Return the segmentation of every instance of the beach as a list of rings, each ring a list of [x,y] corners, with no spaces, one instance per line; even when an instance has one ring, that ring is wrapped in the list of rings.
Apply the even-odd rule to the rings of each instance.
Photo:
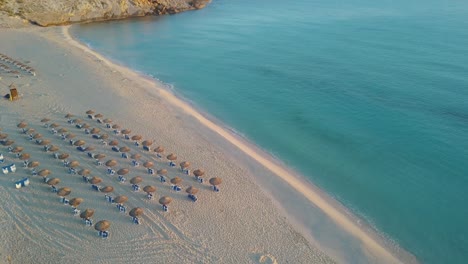
[[[5,133],[40,163],[40,167],[52,170],[54,176],[62,179],[60,186],[72,187],[72,197],[81,197],[85,199],[80,208],[95,208],[95,221],[106,219],[112,222],[109,239],[100,239],[93,228],[85,226],[78,217],[73,215],[69,206],[60,204],[59,199],[39,177],[30,177],[31,185],[16,190],[13,183],[29,173],[27,169],[19,167],[15,174],[2,176],[0,197],[4,202],[0,205],[2,217],[2,262],[10,263],[119,263],[156,261],[163,263],[417,263],[413,257],[385,241],[369,228],[362,224],[338,204],[277,161],[212,118],[206,113],[201,113],[160,83],[106,59],[73,39],[68,32],[68,27],[42,28],[29,27],[21,29],[0,29],[1,37],[10,41],[0,43],[0,52],[27,62],[36,69],[37,75],[18,78],[2,76],[2,94],[8,93],[5,85],[14,82],[22,96],[18,101],[10,102],[5,100],[0,105],[0,126]],[[132,132],[165,147],[165,154],[174,153],[178,156],[177,162],[190,161],[192,169],[203,168],[206,172],[204,184],[200,184],[191,176],[183,175],[177,168],[168,168],[166,159],[157,159],[152,152],[145,152],[118,136],[111,134],[111,138],[143,155],[142,159],[155,162],[155,167],[169,169],[169,177],[179,176],[183,178],[183,190],[179,193],[170,190],[169,184],[160,184],[154,176],[146,174],[144,168],[133,168],[115,152],[66,122],[65,114],[72,113],[94,127],[104,128],[94,120],[87,120],[85,112],[92,109]],[[113,185],[116,195],[128,195],[127,207],[143,207],[145,212],[140,225],[133,225],[128,214],[122,214],[105,201],[103,193],[95,192],[77,176],[68,174],[66,168],[21,133],[15,125],[23,120],[58,146],[62,152],[67,152],[94,176],[100,176],[107,185]],[[169,212],[163,212],[156,199],[149,202],[141,192],[132,192],[129,183],[122,184],[113,176],[106,175],[105,168],[96,166],[85,154],[78,151],[42,126],[40,120],[46,117],[65,127],[101,152],[118,161],[121,168],[129,167],[131,177],[140,175],[144,178],[143,185],[149,184],[157,186],[156,197],[172,196]],[[184,190],[192,185],[200,189],[197,203],[189,202]],[[206,180],[212,177],[221,177],[220,192],[213,192]],[[2,146],[0,151],[11,160],[20,163]],[[317,237],[330,242],[324,244],[317,242]]]

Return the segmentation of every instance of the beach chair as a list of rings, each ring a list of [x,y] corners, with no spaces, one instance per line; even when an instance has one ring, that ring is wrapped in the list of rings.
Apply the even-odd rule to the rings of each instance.
[[[154,175],[154,170],[150,168],[148,168],[147,172],[148,170],[148,174],[153,175]]]
[[[33,139],[33,135],[30,134],[28,137],[28,138],[31,142]]]
[[[86,149],[82,146],[78,146],[76,149],[79,151],[84,152],[85,150]]]
[[[57,134],[58,133],[56,129],[54,128],[53,128],[49,131],[53,134]]]
[[[150,200],[152,200],[153,196],[151,193],[148,193],[147,195],[147,199]]]
[[[61,137],[62,140],[66,140],[66,135],[64,134],[62,134]]]
[[[136,184],[133,184],[132,187],[134,192],[136,192],[140,191],[140,186]]]
[[[65,198],[62,198],[62,203],[66,205],[69,205],[69,200]]]
[[[23,167],[26,168],[27,168],[27,167],[29,163],[29,161],[28,160],[24,160],[23,163]]]
[[[137,167],[141,164],[136,160],[132,160],[132,165],[133,167]]]
[[[203,178],[198,176],[195,176],[196,180],[201,183],[203,183]]]
[[[139,219],[138,217],[132,217],[132,222],[135,224],[140,224]]]
[[[98,124],[99,123],[103,123],[101,119],[97,119]]]
[[[103,239],[107,239],[109,235],[109,232],[107,231],[102,231],[102,237]]]
[[[105,196],[106,200],[110,203],[113,203],[114,201],[112,197],[106,194]]]
[[[172,161],[170,161],[169,164],[170,167],[174,167],[177,165]]]
[[[148,146],[143,146],[143,150],[148,151],[150,151],[150,147]]]
[[[198,201],[197,200],[197,197],[195,195],[191,194],[190,195],[189,193],[188,198],[194,202]]]
[[[10,91],[10,101],[13,101],[18,99],[19,97],[18,92],[16,88],[11,88]]]
[[[3,166],[2,169],[3,174],[8,174],[9,172],[8,166]]]
[[[165,181],[166,183],[166,179],[165,176],[161,175],[160,176],[160,182],[164,183]]]
[[[90,134],[90,130],[88,129],[86,129],[84,130],[85,134]]]
[[[37,172],[35,168],[33,168],[31,172],[32,174],[32,176],[37,176]]]
[[[126,179],[126,178],[121,175],[120,176],[119,174],[118,179],[120,183],[125,183]]]
[[[59,153],[54,153],[53,155],[55,159],[58,159],[59,155]]]
[[[76,216],[80,214],[81,212],[79,209],[75,208],[73,210],[73,214]]]
[[[111,149],[116,152],[119,152],[119,148],[115,146],[114,145]]]
[[[116,174],[115,173],[115,170],[111,169],[112,168],[107,168],[107,174],[112,175]]]
[[[0,163],[4,163],[5,160],[3,154],[0,153]]]
[[[113,133],[116,135],[120,134],[120,131],[118,130],[113,130]]]
[[[93,133],[92,138],[96,139],[100,139],[100,136],[96,134],[94,134]]]
[[[63,160],[63,165],[64,167],[68,167],[69,163],[69,161],[67,160]]]
[[[17,189],[19,189],[23,187],[28,186],[30,183],[29,178],[24,178],[19,181],[15,182],[15,185]]]
[[[217,186],[213,185],[213,189],[215,192],[219,192],[220,190]]]
[[[89,219],[84,219],[84,222],[86,226],[92,226],[92,221]]]
[[[122,205],[118,205],[118,209],[121,213],[125,213],[126,211],[126,207]]]
[[[87,155],[89,158],[94,158],[94,154],[90,152],[88,152]]]
[[[69,168],[69,174],[77,175],[76,174],[76,169],[74,168]]]
[[[187,175],[191,174],[190,173],[190,170],[188,169],[183,169],[183,173]]]
[[[134,145],[138,147],[139,145],[140,147],[140,144],[137,140],[136,142],[135,140]]]
[[[82,176],[83,181],[87,183],[88,181],[89,183],[89,177],[87,176]]]
[[[11,153],[13,149],[13,147],[9,146],[7,149],[9,153]],[[4,142],[3,140],[2,143]]]
[[[166,212],[168,211],[168,206],[166,205],[162,205],[163,211]]]
[[[51,147],[47,145],[43,147],[44,151],[47,152],[48,152],[50,148]]]
[[[180,187],[176,185],[172,185],[172,190],[173,190],[177,192],[181,191],[181,187]]]
[[[126,140],[130,140],[130,139],[129,135],[125,134],[124,137]]]
[[[100,189],[98,185],[94,185],[94,184],[90,187],[92,187],[92,189],[96,191],[100,191]]]
[[[94,119],[94,116],[90,114],[87,116],[89,119]]]
[[[96,163],[97,166],[103,166],[103,162],[102,162],[99,160],[97,160]]]
[[[73,140],[69,140],[69,144],[72,145],[76,142]]]
[[[58,190],[55,186],[51,186],[52,192],[56,193]]]
[[[127,159],[128,159],[128,157],[127,153],[122,153],[121,156],[122,158]]]

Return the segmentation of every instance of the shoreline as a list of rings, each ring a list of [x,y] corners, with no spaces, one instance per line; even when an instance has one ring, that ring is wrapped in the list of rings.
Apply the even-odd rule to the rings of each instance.
[[[271,171],[275,175],[316,206],[338,225],[351,235],[359,239],[363,244],[365,251],[370,250],[378,255],[377,260],[387,263],[418,263],[416,259],[412,255],[390,241],[367,223],[362,224],[357,222],[365,221],[356,216],[341,204],[319,188],[298,173],[285,166],[280,160],[251,142],[233,129],[222,124],[222,122],[199,109],[187,99],[171,91],[164,85],[159,85],[154,83],[161,84],[159,80],[143,73],[134,71],[133,69],[107,58],[73,37],[70,33],[69,30],[72,25],[62,26],[62,31],[67,42],[87,53],[91,54],[100,60],[107,64],[107,66],[118,71],[127,73],[133,76],[129,78],[142,78],[151,88],[144,87],[150,89],[156,88],[159,95],[172,105],[177,107],[194,118],[201,124],[217,134],[266,169]],[[270,199],[284,212],[284,207],[277,201],[273,195],[269,194]],[[309,242],[317,243],[313,237],[302,230],[301,234],[308,238]],[[301,223],[293,223],[297,228],[301,229]],[[288,217],[289,221],[295,222],[293,217]],[[391,246],[396,248],[387,248]],[[267,192],[270,190],[263,190]]]

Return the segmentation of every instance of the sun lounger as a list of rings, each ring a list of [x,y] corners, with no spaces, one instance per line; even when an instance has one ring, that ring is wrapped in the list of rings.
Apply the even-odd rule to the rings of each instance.
[[[118,178],[120,183],[125,183],[126,179],[126,178],[121,175],[119,175]]]
[[[195,195],[191,194],[190,195],[189,193],[188,198],[194,202],[198,201],[197,200],[197,197]]]
[[[148,168],[147,172],[148,170],[148,174],[153,175],[154,175],[154,170],[150,168]]]
[[[163,211],[167,212],[168,210],[168,206],[166,205],[162,205]]]
[[[97,166],[103,166],[103,162],[99,160],[97,160],[96,163]]]
[[[106,194],[105,197],[108,202],[113,203],[114,203],[114,199],[110,196]]]
[[[136,192],[140,191],[140,186],[136,184],[133,184],[132,187],[134,192]]]
[[[76,172],[76,169],[74,168],[69,168],[69,174],[74,174],[75,176]]]
[[[132,222],[135,224],[140,224],[139,218],[137,217],[132,217]]]
[[[59,153],[54,153],[53,155],[55,159],[58,159],[59,155]]]
[[[3,154],[0,153],[0,163],[4,163],[5,160]]]
[[[3,174],[8,174],[9,172],[9,170],[7,166],[2,167],[2,170]]]
[[[139,145],[140,147],[140,144],[137,140],[136,142],[135,140],[134,145],[138,147]]]
[[[166,183],[166,179],[165,176],[161,175],[160,176],[160,182],[164,183],[165,181]]]
[[[79,209],[75,208],[73,210],[73,214],[76,216],[80,214],[81,212]]]
[[[201,183],[203,183],[203,178],[198,176],[195,176],[196,180]]]
[[[70,204],[69,203],[69,200],[64,197],[62,197],[61,200],[62,203],[66,205]]]
[[[188,169],[183,169],[183,173],[187,175],[191,174],[190,173],[190,170]]]
[[[30,183],[29,178],[24,178],[19,181],[15,182],[15,185],[17,189],[19,189],[23,187],[28,186]]]
[[[92,138],[96,139],[100,139],[100,135],[94,134],[93,133]]]
[[[56,193],[58,190],[55,186],[51,186],[52,190],[52,192]]]
[[[116,135],[120,134],[120,131],[118,130],[113,130],[113,133]]]
[[[82,176],[83,181],[85,182],[89,182],[89,177],[87,176]]]
[[[37,176],[37,172],[35,168],[33,168],[31,172],[32,174],[32,176]]]
[[[96,191],[100,191],[100,187],[98,185],[94,185],[94,184],[90,187],[92,187],[92,189]]]
[[[94,116],[90,114],[87,116],[89,119],[94,119]]]
[[[84,130],[85,134],[90,134],[90,130],[88,129],[86,129]]]
[[[170,167],[174,167],[177,165],[172,161],[170,161],[169,164]]]
[[[84,222],[86,226],[92,226],[93,224],[91,219],[84,219]]]
[[[111,128],[111,125],[110,124],[106,124],[106,128]]]
[[[99,231],[99,236],[103,238],[103,239],[107,239],[109,235],[109,232],[107,231]]]
[[[126,207],[120,204],[117,204],[117,208],[121,213],[125,213],[126,211]]]
[[[150,147],[148,146],[143,146],[143,150],[148,151],[150,151]]]
[[[125,134],[124,137],[126,140],[130,140],[130,139],[129,135]]]
[[[132,160],[132,166],[137,167],[141,164],[136,160]]]
[[[153,195],[150,193],[147,194],[147,199],[150,200],[154,199],[153,198]]]
[[[128,157],[127,153],[122,153],[121,156],[122,158],[127,159],[128,159]]]
[[[112,175],[116,174],[115,173],[115,170],[111,169],[112,168],[107,168],[107,174]]]
[[[27,167],[29,163],[29,161],[28,160],[24,160],[23,163],[23,167],[26,168],[27,168]]]
[[[178,192],[181,191],[181,187],[180,187],[176,185],[172,185],[171,189],[172,187],[172,191],[173,190]]]
[[[119,148],[115,146],[114,145],[111,149],[116,152],[119,152]]]
[[[79,151],[84,152],[85,150],[86,149],[82,146],[78,146],[76,149]]]
[[[213,189],[215,192],[219,192],[220,191],[219,188],[213,185]]]

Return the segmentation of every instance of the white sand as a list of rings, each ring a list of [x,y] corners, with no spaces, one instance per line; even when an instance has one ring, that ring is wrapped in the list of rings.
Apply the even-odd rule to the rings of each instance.
[[[0,38],[9,42],[0,41],[0,52],[29,63],[38,73],[36,77],[27,76],[17,79],[1,73],[1,93],[7,93],[3,85],[15,81],[23,98],[13,103],[2,100],[0,104],[0,127],[32,156],[31,160],[37,160],[42,164],[38,167],[53,170],[53,176],[62,180],[58,187],[69,186],[73,190],[70,197],[81,197],[86,199],[79,209],[92,208],[96,210],[94,221],[106,219],[112,222],[110,239],[100,239],[93,228],[84,226],[78,217],[72,215],[71,207],[60,204],[59,199],[38,177],[31,177],[31,185],[17,191],[12,184],[29,172],[19,167],[17,173],[0,176],[0,217],[1,261],[8,263],[7,257],[11,256],[11,263],[130,263],[283,263],[333,263],[321,250],[340,262],[363,263],[401,263],[375,234],[365,231],[335,203],[258,149],[211,121],[157,83],[109,61],[71,39],[65,28],[0,30]],[[206,180],[217,175],[223,179],[219,194],[211,191],[207,183],[201,185],[175,168],[169,169],[165,159],[156,161],[156,168],[168,168],[170,177],[179,176],[184,179],[183,188],[193,185],[200,188],[199,201],[193,203],[187,199],[185,192],[176,193],[140,168],[131,168],[130,161],[119,158],[119,154],[100,144],[82,131],[66,123],[64,116],[68,111],[85,119],[84,111],[93,109],[133,132],[166,147],[166,154],[173,152],[179,156],[178,161],[189,160],[193,168],[205,168]],[[20,120],[24,120],[67,153],[71,154],[70,160],[79,160],[81,168],[87,168],[105,180],[102,185],[111,185],[115,187],[114,195],[123,194],[129,197],[128,208],[139,206],[146,209],[140,225],[132,224],[130,218],[105,201],[102,193],[96,192],[77,175],[69,175],[61,163],[17,131],[16,125]],[[119,161],[119,167],[130,167],[128,178],[141,174],[144,179],[142,186],[149,184],[157,186],[155,200],[147,201],[143,192],[132,192],[129,183],[119,184],[115,176],[105,176],[105,167],[96,167],[88,157],[42,127],[39,120],[48,117],[76,134],[78,139],[82,139],[96,147],[96,153],[103,153]],[[154,156],[118,136],[111,135],[111,139],[118,139],[120,143],[143,155],[142,160],[155,160]],[[156,198],[167,194],[174,199],[167,213],[162,212]],[[8,160],[20,165],[19,161],[1,145],[0,150]],[[407,262],[415,262],[414,258],[403,252],[397,252]],[[84,119],[91,125],[105,130],[102,124]],[[259,183],[263,185],[260,192]]]

